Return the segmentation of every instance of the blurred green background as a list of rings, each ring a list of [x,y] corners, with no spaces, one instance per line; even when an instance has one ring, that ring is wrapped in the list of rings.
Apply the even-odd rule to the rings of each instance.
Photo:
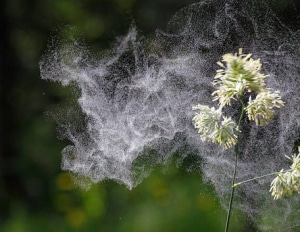
[[[54,83],[40,80],[38,63],[46,49],[51,35],[56,35],[66,24],[76,27],[90,45],[97,51],[109,48],[116,36],[125,34],[134,19],[141,34],[145,36],[153,34],[157,28],[164,28],[171,17],[181,8],[196,1],[192,0],[3,0],[1,6],[1,86],[0,90],[2,103],[0,118],[1,125],[0,190],[0,231],[10,232],[33,231],[162,231],[223,231],[226,213],[220,206],[212,188],[203,184],[199,170],[186,170],[188,164],[176,165],[176,159],[167,166],[159,167],[137,187],[130,191],[114,182],[108,181],[95,185],[88,191],[75,187],[69,175],[60,170],[61,156],[60,152],[69,142],[58,140],[55,122],[44,113],[70,100],[70,91]],[[232,231],[246,231],[242,221],[232,221]],[[274,1],[275,5],[285,18],[285,1]]]

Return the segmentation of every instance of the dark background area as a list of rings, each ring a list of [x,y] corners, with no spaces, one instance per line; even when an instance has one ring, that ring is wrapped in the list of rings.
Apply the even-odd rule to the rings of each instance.
[[[39,74],[39,60],[46,50],[51,35],[57,36],[66,25],[74,26],[97,52],[109,48],[116,36],[125,34],[134,20],[142,36],[154,35],[156,29],[163,29],[171,17],[181,8],[197,1],[193,0],[45,0],[3,0],[1,4],[0,12],[1,22],[1,82],[0,91],[2,104],[0,118],[1,127],[0,186],[0,231],[139,231],[219,231],[223,228],[225,214],[215,197],[211,188],[202,184],[200,174],[196,171],[188,173],[184,167],[176,168],[173,162],[167,167],[159,168],[139,186],[131,191],[113,182],[106,182],[93,186],[91,190],[86,191],[74,186],[69,175],[60,170],[61,151],[69,142],[58,140],[55,122],[44,113],[68,101],[70,96],[70,90],[53,83],[41,80]],[[299,13],[300,5],[298,1],[293,1],[294,4],[287,4],[287,1],[273,0],[271,5],[278,14],[283,22],[293,27],[298,27],[295,23],[299,18],[299,14],[289,14],[295,12]],[[238,223],[234,223],[238,232],[243,225],[243,219]]]

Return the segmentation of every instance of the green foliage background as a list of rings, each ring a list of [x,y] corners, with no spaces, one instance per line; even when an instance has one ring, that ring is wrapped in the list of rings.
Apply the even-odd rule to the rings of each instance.
[[[66,104],[70,101],[71,90],[52,83],[40,80],[38,62],[45,51],[51,35],[58,36],[66,25],[75,26],[96,52],[108,48],[116,36],[125,34],[134,20],[142,35],[148,36],[154,33],[156,28],[164,28],[171,17],[177,11],[188,4],[195,2],[195,0],[51,0],[3,0],[0,8],[1,26],[1,86],[0,90],[2,103],[0,118],[1,126],[0,189],[0,230],[5,232],[64,231],[211,231],[221,231],[225,222],[225,212],[220,207],[211,187],[203,184],[200,171],[195,169],[187,171],[188,164],[177,165],[176,158],[166,166],[159,167],[137,187],[130,191],[123,186],[109,181],[95,185],[88,191],[75,187],[69,174],[60,170],[61,151],[68,143],[57,138],[55,121],[44,113],[55,107]],[[244,222],[240,218],[232,223],[232,231],[243,231]],[[280,8],[284,8],[283,1],[275,1]]]

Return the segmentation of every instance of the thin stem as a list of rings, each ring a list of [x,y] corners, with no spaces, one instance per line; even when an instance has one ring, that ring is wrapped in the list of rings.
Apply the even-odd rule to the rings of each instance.
[[[235,183],[235,180],[236,178],[238,161],[239,145],[240,130],[242,119],[244,115],[245,111],[245,106],[243,101],[241,99],[242,107],[242,108],[238,123],[237,128],[237,143],[235,146],[235,162],[233,175],[232,182],[232,187]],[[232,205],[235,189],[236,188],[232,188],[231,193],[230,199],[229,206],[227,213],[227,218],[225,228],[225,232],[227,232],[229,227],[229,225],[232,209]]]
[[[251,181],[262,178],[267,177],[269,176],[278,174],[278,172],[275,172],[267,174],[261,176],[255,177],[241,182],[233,184],[232,186],[233,188],[237,187],[237,186]]]

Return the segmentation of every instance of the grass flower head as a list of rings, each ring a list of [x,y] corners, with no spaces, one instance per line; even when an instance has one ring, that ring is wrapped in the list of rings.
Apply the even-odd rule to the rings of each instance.
[[[213,83],[218,89],[212,94],[215,95],[214,100],[218,100],[221,106],[227,105],[231,105],[231,100],[243,95],[245,91],[252,91],[259,92],[266,87],[265,86],[264,80],[266,76],[260,72],[261,67],[261,63],[259,59],[255,60],[251,58],[252,54],[243,54],[240,48],[238,54],[233,54],[231,53],[223,55],[222,62],[218,62],[218,65],[222,68],[218,70]]]
[[[275,113],[275,108],[279,108],[284,105],[284,103],[281,99],[280,92],[276,90],[273,94],[269,89],[265,89],[265,90],[259,93],[253,101],[250,96],[250,98],[247,106],[246,109],[249,120],[251,120],[255,121],[256,125],[263,126],[269,123],[273,117]]]
[[[285,171],[281,170],[277,175],[277,176],[271,183],[270,191],[275,200],[280,199],[285,196],[291,195],[295,193],[300,193],[300,151],[298,155],[294,155],[290,157],[286,157],[288,158],[293,162],[289,170]]]
[[[199,112],[194,116],[193,120],[195,128],[198,129],[198,132],[202,141],[209,141],[220,144],[224,149],[228,149],[237,143],[236,129],[237,127],[235,122],[231,118],[222,116],[221,108],[217,109],[203,105],[197,104],[199,105],[194,106],[192,110],[199,110]]]

